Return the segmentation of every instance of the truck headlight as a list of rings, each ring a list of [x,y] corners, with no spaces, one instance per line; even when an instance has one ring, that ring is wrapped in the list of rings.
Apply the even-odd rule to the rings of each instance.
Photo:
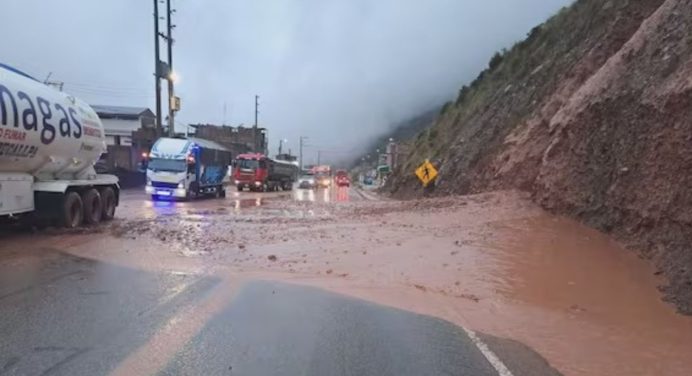
[[[177,186],[177,188],[181,189],[184,188],[184,181],[180,181]]]
[[[148,176],[146,179],[146,185],[151,186],[152,184],[152,182],[150,178]]]
[[[236,185],[240,183],[240,181],[238,180],[234,180],[234,184],[236,184]]]
[[[261,182],[260,181],[255,181],[254,183],[256,186],[260,186],[261,184]]]

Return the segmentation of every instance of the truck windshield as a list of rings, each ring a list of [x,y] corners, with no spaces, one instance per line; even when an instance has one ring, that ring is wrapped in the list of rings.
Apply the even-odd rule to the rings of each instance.
[[[186,161],[181,159],[170,159],[152,158],[148,163],[148,169],[155,171],[163,171],[178,172],[182,172],[187,170]]]
[[[237,164],[238,168],[243,169],[250,169],[254,170],[255,169],[259,166],[259,162],[258,160],[254,160],[240,159],[241,160],[237,160]]]

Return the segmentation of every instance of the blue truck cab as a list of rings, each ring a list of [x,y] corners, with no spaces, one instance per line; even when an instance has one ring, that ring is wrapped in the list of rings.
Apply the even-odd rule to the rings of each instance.
[[[145,192],[155,200],[161,198],[188,198],[210,195],[225,197],[225,188],[228,178],[228,169],[232,159],[229,150],[215,142],[197,138],[171,138],[163,137],[156,141],[147,157],[146,180]]]

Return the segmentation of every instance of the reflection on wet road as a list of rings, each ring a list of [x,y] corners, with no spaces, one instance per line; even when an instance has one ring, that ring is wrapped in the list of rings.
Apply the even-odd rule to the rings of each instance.
[[[183,210],[200,210],[224,208],[239,211],[261,207],[269,202],[291,200],[299,202],[308,202],[320,204],[352,202],[363,201],[363,196],[355,192],[355,190],[348,187],[335,187],[312,189],[296,189],[289,191],[263,193],[246,191],[240,192],[228,190],[227,197],[223,199],[203,199],[191,201],[175,201],[167,200],[153,201],[145,197],[138,191],[127,191],[123,193],[123,202],[119,212],[119,217],[132,218],[142,218],[151,219],[160,216],[173,215]]]
[[[329,188],[311,189],[298,189],[294,191],[293,198],[297,201],[302,201],[321,202],[325,203],[332,202],[346,202],[351,201],[351,190],[347,187],[338,187],[334,186]],[[354,196],[355,200],[361,199],[357,194]]]

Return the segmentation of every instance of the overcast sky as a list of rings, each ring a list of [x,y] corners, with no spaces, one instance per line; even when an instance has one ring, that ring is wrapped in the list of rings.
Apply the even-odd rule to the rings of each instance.
[[[280,138],[288,139],[288,146],[297,151],[299,135],[309,136],[314,149],[350,150],[394,123],[455,97],[460,86],[477,76],[494,51],[511,45],[572,0],[172,0],[177,11],[174,15],[175,32],[174,67],[181,79],[176,91],[183,101],[177,127],[182,131],[182,123],[252,124],[254,120],[254,94],[260,95],[260,125],[269,128],[270,147],[275,150]],[[42,80],[52,71],[51,80],[65,81],[65,90],[93,104],[144,106],[154,109],[153,50],[153,0],[3,0],[0,27],[3,43],[0,61],[20,69]],[[164,112],[168,111],[163,86]],[[161,3],[162,17],[166,5]]]

